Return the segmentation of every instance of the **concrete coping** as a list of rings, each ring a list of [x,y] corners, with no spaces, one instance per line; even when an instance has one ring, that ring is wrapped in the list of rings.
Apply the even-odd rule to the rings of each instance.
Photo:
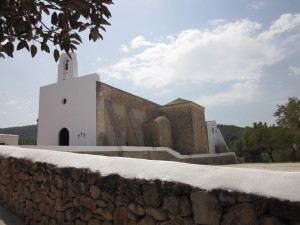
[[[43,145],[33,146],[27,146],[23,145],[18,147],[27,148],[32,148],[45,150],[49,150],[67,152],[78,152],[82,153],[83,152],[112,152],[116,151],[125,152],[135,152],[137,151],[146,152],[150,151],[155,152],[167,152],[177,158],[180,159],[210,158],[224,156],[235,156],[235,153],[231,152],[221,153],[197,154],[186,155],[182,155],[174,150],[167,147],[152,147],[130,146],[47,146]]]

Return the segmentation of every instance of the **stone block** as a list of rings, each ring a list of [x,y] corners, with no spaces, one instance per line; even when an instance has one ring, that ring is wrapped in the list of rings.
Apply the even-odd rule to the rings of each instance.
[[[58,224],[64,224],[65,218],[65,213],[63,212],[57,212],[56,215],[56,217]]]
[[[194,221],[192,217],[185,217],[183,220],[183,221],[182,225],[195,225]]]
[[[83,207],[80,209],[80,219],[83,221],[88,221],[92,218],[93,214],[92,216],[92,212],[89,208]]]
[[[234,196],[232,194],[221,192],[219,195],[219,200],[221,205],[224,206],[231,206],[235,204],[236,200]]]
[[[259,225],[284,225],[275,217],[264,217],[259,220]]]
[[[229,211],[225,214],[224,214],[222,223],[220,224],[223,225],[230,225],[234,223],[234,224],[239,225],[259,225],[259,222],[257,218],[257,215],[252,204],[248,203],[241,203],[236,205],[235,205],[229,209]]]
[[[80,169],[77,169],[73,168],[71,173],[71,177],[76,181],[79,181],[81,177],[81,173],[82,173]]]
[[[180,202],[180,198],[177,196],[166,196],[168,197],[164,197],[163,204],[163,209],[165,209],[169,211],[170,213],[175,214],[180,214],[181,208]]]
[[[104,225],[115,225],[110,221],[105,221],[101,224]]]
[[[166,210],[159,208],[148,208],[144,211],[146,211],[146,214],[151,216],[156,220],[160,221],[164,221],[168,218],[168,214],[167,210]]]
[[[107,206],[107,203],[104,201],[100,199],[96,201],[97,206],[99,206],[103,208]]]
[[[74,206],[77,207],[81,206],[91,209],[93,212],[96,208],[96,204],[94,200],[88,197],[84,196],[79,196],[75,198],[73,202]]]
[[[104,208],[97,208],[94,212],[94,213],[102,215],[105,220],[112,221],[113,219],[114,214],[115,210],[115,206],[111,203],[110,203]]]
[[[183,223],[183,219],[180,215],[174,214],[169,213],[169,217],[175,225],[182,225]]]
[[[44,225],[48,225],[49,224],[50,218],[47,216],[42,216],[41,219],[41,224]]]
[[[86,223],[78,219],[75,221],[75,225],[86,225]]]
[[[123,206],[127,207],[130,201],[129,198],[124,195],[120,195],[116,197],[116,203],[114,203],[118,206]]]
[[[137,204],[133,203],[131,203],[131,205],[130,203],[128,207],[133,213],[134,214],[138,216],[142,216],[145,215],[145,211],[144,208],[143,208]]]
[[[174,224],[171,220],[168,220],[163,222],[159,225],[174,225]]]
[[[127,217],[127,208],[123,207],[117,207],[114,213],[113,221],[115,225],[127,225],[128,218]]]
[[[96,219],[93,219],[89,221],[88,224],[89,225],[101,225],[101,221]]]
[[[79,213],[77,208],[71,208],[67,210],[66,211],[66,220],[68,221],[72,221],[76,219],[77,217],[78,215],[79,217]]]
[[[218,225],[221,217],[222,216],[222,212],[221,208],[217,199],[213,194],[203,191],[199,191],[191,193],[191,198],[194,217],[194,222],[197,224],[209,224]]]
[[[49,223],[49,225],[58,225],[57,221],[55,220],[57,219],[52,218]]]
[[[159,186],[154,182],[150,182],[152,183],[148,183],[144,184],[143,189],[143,197],[145,201],[146,204],[152,207],[159,207],[162,203],[161,190]]]
[[[186,196],[182,196],[184,197],[181,197],[180,202],[181,213],[180,215],[184,217],[192,215],[192,207],[190,199]]]
[[[138,221],[137,225],[156,225],[155,221],[151,216],[147,215],[146,216],[142,218],[142,219]]]
[[[296,221],[300,220],[300,203],[295,203],[291,204],[290,202],[280,202],[276,200],[277,201],[274,201],[270,202],[269,208],[272,215],[285,218]]]
[[[55,183],[59,189],[60,188],[63,189],[65,185],[64,186],[65,181],[64,183],[64,178],[62,176],[58,175],[56,175],[55,178]]]
[[[97,186],[93,185],[90,187],[90,194],[92,198],[97,199],[100,195],[100,190]]]

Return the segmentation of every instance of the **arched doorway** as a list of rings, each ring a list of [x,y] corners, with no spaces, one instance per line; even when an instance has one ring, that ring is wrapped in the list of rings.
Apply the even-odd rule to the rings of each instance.
[[[69,132],[67,128],[64,128],[60,131],[59,136],[59,145],[62,146],[69,146]]]

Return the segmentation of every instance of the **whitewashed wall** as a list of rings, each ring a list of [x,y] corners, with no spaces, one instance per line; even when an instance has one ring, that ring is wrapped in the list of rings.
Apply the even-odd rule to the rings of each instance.
[[[0,134],[0,144],[11,145],[18,145],[19,137],[18,135],[2,134]]]
[[[209,153],[215,153],[215,146],[218,145],[226,145],[226,143],[221,132],[217,126],[217,125],[216,121],[209,121],[205,122],[207,123],[208,143],[209,141]]]
[[[59,145],[59,134],[61,129],[65,128],[69,129],[70,145],[81,146],[87,145],[94,146],[96,145],[96,81],[99,81],[99,74],[92,74],[86,76],[71,78],[66,80],[62,80],[57,83],[45,86],[40,88],[39,116],[38,127],[38,138],[37,145]],[[66,99],[66,104],[63,104],[63,99]]]

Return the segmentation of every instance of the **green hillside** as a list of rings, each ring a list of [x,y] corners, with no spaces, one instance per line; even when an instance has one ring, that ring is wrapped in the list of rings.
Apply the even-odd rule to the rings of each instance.
[[[20,144],[24,145],[34,145],[36,144],[37,136],[37,125],[30,125],[28,126],[15,127],[5,128],[0,128],[0,134],[10,134],[19,135]],[[245,128],[240,127],[232,125],[223,125],[222,124],[218,125],[218,127],[221,131],[227,144],[229,148],[232,147],[233,143],[241,138],[245,129]]]

